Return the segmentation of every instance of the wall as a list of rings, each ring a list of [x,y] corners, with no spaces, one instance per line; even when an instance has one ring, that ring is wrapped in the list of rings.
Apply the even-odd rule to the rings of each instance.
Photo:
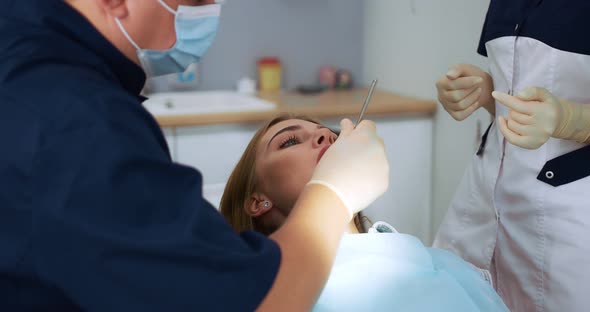
[[[486,68],[485,59],[475,53],[489,1],[459,0],[395,0],[369,0],[365,2],[364,49],[363,73],[365,81],[378,77],[382,88],[401,93],[420,97],[436,99],[435,81],[454,63],[470,63]],[[418,212],[429,226],[429,233],[421,233],[421,227],[417,227],[414,234],[420,237],[429,236],[431,241],[447,209],[451,199],[467,165],[471,159],[477,143],[476,137],[478,120],[484,130],[490,120],[489,115],[482,110],[464,122],[456,122],[440,107],[435,117],[434,132],[433,179],[432,212]],[[404,145],[390,148],[404,149]]]
[[[200,89],[231,89],[235,87],[235,82],[244,76],[256,77],[256,58],[267,55],[278,55],[283,62],[285,87],[293,88],[300,84],[316,83],[317,71],[321,65],[331,65],[350,70],[355,77],[360,77],[362,70],[363,1],[353,0],[227,0],[223,6],[221,20],[218,35],[210,50],[202,61]]]

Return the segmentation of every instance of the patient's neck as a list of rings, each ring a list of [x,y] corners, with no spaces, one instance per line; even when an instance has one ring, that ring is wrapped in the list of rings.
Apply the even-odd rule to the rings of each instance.
[[[360,233],[357,228],[353,218],[349,224],[347,228],[347,233],[352,234],[356,234]]]

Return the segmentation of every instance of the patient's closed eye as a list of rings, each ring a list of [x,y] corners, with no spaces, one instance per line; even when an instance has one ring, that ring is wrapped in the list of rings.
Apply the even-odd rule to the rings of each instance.
[[[298,144],[299,142],[295,136],[289,136],[286,140],[282,141],[282,142],[279,146],[280,149],[282,149]]]

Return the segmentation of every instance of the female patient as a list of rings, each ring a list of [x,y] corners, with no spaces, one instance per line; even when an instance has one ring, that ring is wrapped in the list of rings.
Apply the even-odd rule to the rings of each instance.
[[[486,274],[447,251],[424,247],[418,239],[409,235],[395,233],[392,227],[382,222],[378,222],[369,229],[369,234],[345,235],[342,239],[336,260],[329,279],[313,311],[508,311],[486,279]],[[281,115],[267,123],[255,134],[228,180],[220,205],[221,212],[237,231],[254,230],[269,235],[282,225],[305,185],[310,179],[314,169],[324,153],[337,139],[337,134],[313,119],[299,116]],[[356,216],[349,228],[350,234],[362,232],[361,223]]]

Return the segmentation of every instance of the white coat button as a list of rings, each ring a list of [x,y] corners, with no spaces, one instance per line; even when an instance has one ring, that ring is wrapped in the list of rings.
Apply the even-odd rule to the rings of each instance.
[[[547,171],[545,174],[546,178],[549,179],[553,179],[554,177],[554,172],[552,171]]]

